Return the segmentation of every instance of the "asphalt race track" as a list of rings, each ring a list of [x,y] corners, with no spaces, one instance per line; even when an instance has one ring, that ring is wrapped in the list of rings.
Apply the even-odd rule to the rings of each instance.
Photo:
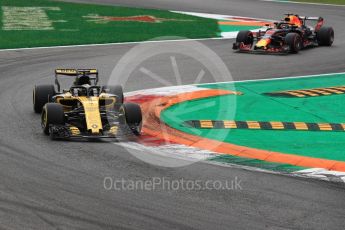
[[[106,82],[115,64],[134,44],[128,45],[9,51],[0,51],[0,144],[0,229],[179,229],[270,229],[274,230],[293,229],[344,229],[345,189],[344,185],[314,180],[250,171],[242,169],[199,163],[180,168],[166,168],[154,166],[138,160],[121,147],[110,143],[53,142],[41,133],[39,117],[32,112],[31,90],[34,84],[51,83],[53,69],[59,67],[95,67],[101,70],[104,77],[101,81]],[[201,42],[218,54],[229,68],[235,80],[242,80],[314,74],[345,71],[345,7],[319,6],[270,3],[251,0],[216,0],[212,1],[200,0],[147,0],[143,1],[121,0],[91,0],[87,2],[99,2],[111,4],[247,16],[275,19],[287,12],[295,12],[301,15],[322,16],[327,20],[327,24],[334,26],[336,33],[336,41],[333,47],[312,49],[293,56],[261,56],[232,53],[232,40],[210,40]],[[242,190],[226,191],[165,191],[161,190],[149,191],[106,191],[103,187],[103,179],[107,176],[132,180],[149,180],[153,177],[163,177],[169,180],[175,180],[183,178],[187,180],[226,180],[238,177],[242,182]],[[149,80],[139,81],[135,77],[126,84],[126,91],[146,88],[159,87],[158,83]],[[193,83],[193,73],[198,73],[196,67],[182,64],[183,84]],[[147,62],[144,66],[158,72],[170,68],[169,64],[157,58]],[[189,63],[186,57],[182,57],[177,62]],[[204,82],[213,81],[205,77]],[[168,81],[170,75],[163,75]]]

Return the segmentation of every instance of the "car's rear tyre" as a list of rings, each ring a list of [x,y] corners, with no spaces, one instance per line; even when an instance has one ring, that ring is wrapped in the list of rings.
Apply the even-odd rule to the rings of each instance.
[[[122,116],[121,123],[128,127],[134,135],[140,136],[142,125],[142,113],[141,109],[139,105],[134,103],[125,103],[121,106],[120,111],[120,112]]]
[[[240,31],[237,35],[236,39],[236,43],[239,45],[241,43],[243,43],[245,45],[250,45],[252,46],[254,41],[254,37],[252,32],[250,31]]]
[[[326,27],[321,27],[319,31],[317,33],[317,40],[319,45],[322,46],[332,46],[332,45],[334,41],[334,31],[332,27],[328,27],[324,26]]]
[[[301,50],[302,46],[302,40],[300,35],[296,33],[288,33],[285,38],[285,42],[289,47],[290,52],[293,53],[297,53]]]
[[[114,106],[117,111],[124,102],[124,98],[123,87],[120,85],[116,85],[114,86],[105,86],[103,87],[103,91],[108,92],[106,93],[112,94],[117,96],[117,100]]]
[[[56,94],[55,90],[54,85],[37,85],[39,86],[35,86],[33,92],[33,104],[34,112],[37,113],[41,113],[42,111],[43,106],[50,101],[51,97],[52,97]]]
[[[116,95],[118,98],[118,102],[116,103],[120,104],[123,104],[124,100],[124,98],[123,87],[120,85],[115,85],[113,86],[105,86],[104,85],[103,90],[110,94]]]
[[[63,107],[61,104],[51,103],[46,103],[42,110],[41,119],[41,123],[44,134],[49,135],[50,133],[49,126],[52,125],[64,125],[65,123],[65,117]]]

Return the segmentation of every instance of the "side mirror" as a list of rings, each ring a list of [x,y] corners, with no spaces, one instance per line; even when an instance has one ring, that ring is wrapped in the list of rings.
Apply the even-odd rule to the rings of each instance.
[[[55,83],[57,87],[58,91],[59,93],[60,91],[60,85],[58,80],[57,79],[56,77],[55,79]]]

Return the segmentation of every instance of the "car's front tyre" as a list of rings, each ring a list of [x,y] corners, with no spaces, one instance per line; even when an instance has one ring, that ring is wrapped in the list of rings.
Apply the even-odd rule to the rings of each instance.
[[[46,103],[43,108],[42,110],[41,119],[41,124],[44,134],[49,135],[50,133],[50,125],[65,125],[65,117],[63,107],[61,104],[51,103]]]
[[[250,45],[251,48],[254,42],[254,39],[253,32],[249,31],[241,31],[237,34],[236,41],[235,45],[236,44],[233,48],[239,49],[241,43],[242,43],[247,46],[248,45]]]
[[[120,111],[122,117],[121,122],[121,123],[130,129],[130,130],[134,135],[138,136],[141,134],[142,122],[142,113],[141,109],[139,105],[134,103],[125,103],[121,106]]]
[[[289,47],[290,52],[293,53],[298,53],[302,48],[302,40],[301,36],[297,33],[288,33],[285,38],[285,42]]]

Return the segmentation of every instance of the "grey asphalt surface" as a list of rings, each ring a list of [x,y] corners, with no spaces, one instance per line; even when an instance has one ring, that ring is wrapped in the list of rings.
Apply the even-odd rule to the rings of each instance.
[[[178,168],[165,168],[148,164],[133,157],[126,149],[110,143],[52,142],[40,132],[39,117],[32,112],[31,91],[35,84],[48,83],[52,82],[52,69],[59,67],[88,67],[93,66],[102,70],[103,80],[105,83],[115,64],[133,45],[116,45],[110,46],[14,51],[0,51],[0,131],[0,229],[270,229],[274,230],[289,229],[343,229],[345,208],[345,185],[264,173],[200,163]],[[104,0],[92,1],[88,2],[134,6],[271,18],[279,18],[284,12],[295,12],[306,15],[322,15],[336,30],[336,41],[333,47],[308,50],[293,56],[256,56],[232,53],[230,40],[213,40],[201,42],[220,56],[231,72],[234,79],[239,80],[280,77],[345,71],[345,43],[343,38],[345,34],[344,17],[345,8],[334,7],[271,3],[248,0],[217,0],[213,1],[193,0],[189,1],[175,0],[118,1]],[[117,179],[124,178],[128,180],[150,180],[155,177],[165,178],[171,181],[183,178],[187,180],[218,180],[222,181],[240,179],[242,190],[220,191],[185,191],[181,189],[176,191],[159,189],[152,191],[106,191],[103,186],[103,179],[108,176]],[[155,57],[144,63],[146,68],[158,73],[167,80],[171,80],[171,64],[166,57]],[[192,65],[193,61],[186,57],[177,56],[176,61],[180,65],[183,84],[192,83],[201,66]],[[126,84],[126,90],[132,90],[159,87],[159,83],[153,81],[136,72]],[[207,74],[202,82],[212,82],[212,78]],[[164,47],[164,43],[158,43],[157,47]]]

